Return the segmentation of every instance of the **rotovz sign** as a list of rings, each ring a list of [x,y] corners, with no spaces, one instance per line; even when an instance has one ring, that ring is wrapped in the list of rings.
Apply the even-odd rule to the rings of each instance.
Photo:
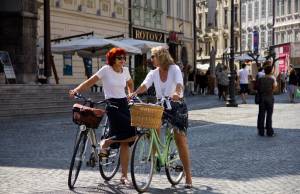
[[[151,31],[142,29],[133,28],[133,37],[134,39],[145,40],[149,41],[162,42],[163,44],[164,40],[164,33]]]

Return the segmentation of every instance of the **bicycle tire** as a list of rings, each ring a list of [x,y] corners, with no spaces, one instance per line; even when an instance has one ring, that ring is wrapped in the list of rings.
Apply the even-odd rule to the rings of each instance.
[[[120,164],[120,151],[119,147],[114,149],[112,148],[110,149],[108,158],[103,158],[99,157],[99,171],[102,178],[107,181],[111,180],[115,175],[118,172]],[[107,120],[105,120],[105,123],[103,127],[103,132],[102,137],[105,138],[106,138],[108,131],[108,125]],[[104,118],[106,119],[108,118]],[[115,167],[114,165],[115,163]]]
[[[165,164],[165,170],[168,180],[172,185],[176,185],[179,184],[182,179],[184,174],[183,170],[183,166],[179,156],[176,144],[174,138],[171,138],[170,142],[168,143],[168,147],[167,160]]]
[[[149,187],[150,186],[153,175],[154,163],[154,155],[150,153],[150,159],[149,156],[149,152],[152,152],[152,148],[150,148],[150,144],[151,144],[148,133],[144,133],[144,134],[139,135],[138,139],[135,141],[132,153],[131,160],[131,172],[132,182],[134,187],[137,191],[141,193],[146,191]],[[144,165],[142,164],[146,164],[146,170],[147,172],[138,173],[139,167],[139,165]],[[142,158],[138,158],[139,155]],[[142,181],[145,180],[145,182]]]
[[[87,134],[84,130],[84,132],[80,132],[80,134],[77,140],[72,157],[70,166],[69,170],[68,181],[68,185],[69,189],[73,189],[78,177],[83,161],[84,152],[86,147],[87,138]],[[79,158],[78,163],[76,166],[75,164],[77,156],[78,152],[79,154]],[[76,167],[75,172],[75,173],[76,174],[73,174],[74,167]],[[74,175],[74,179],[73,177],[72,179],[73,176]]]

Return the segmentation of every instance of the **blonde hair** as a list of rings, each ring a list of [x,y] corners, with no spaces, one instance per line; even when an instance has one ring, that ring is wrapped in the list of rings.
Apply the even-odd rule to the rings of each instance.
[[[175,63],[174,62],[174,61],[169,52],[167,48],[160,46],[156,47],[155,47],[151,49],[151,54],[155,56],[159,62],[161,68],[164,69],[168,69],[169,66]]]

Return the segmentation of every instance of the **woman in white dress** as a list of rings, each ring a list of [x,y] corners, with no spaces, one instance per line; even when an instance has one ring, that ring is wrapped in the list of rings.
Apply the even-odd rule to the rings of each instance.
[[[155,89],[156,93],[156,97],[159,99],[163,97],[171,97],[172,101],[171,102],[172,110],[167,113],[171,114],[174,119],[170,120],[175,129],[175,140],[179,153],[180,158],[183,164],[184,171],[186,180],[185,185],[186,188],[192,188],[192,181],[190,165],[189,152],[187,140],[188,114],[186,105],[183,100],[183,79],[182,74],[179,67],[175,64],[169,52],[166,48],[162,47],[156,47],[151,50],[152,54],[151,58],[154,64],[157,68],[150,71],[141,85],[134,93],[130,94],[130,96],[134,96],[146,92],[149,87],[154,84]]]

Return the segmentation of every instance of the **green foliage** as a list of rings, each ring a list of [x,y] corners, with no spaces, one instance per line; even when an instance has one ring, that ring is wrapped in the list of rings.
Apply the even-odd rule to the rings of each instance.
[[[135,68],[134,77],[134,83],[135,89],[139,87],[140,85],[144,80],[147,74],[147,70],[142,67],[144,66],[138,66]]]

